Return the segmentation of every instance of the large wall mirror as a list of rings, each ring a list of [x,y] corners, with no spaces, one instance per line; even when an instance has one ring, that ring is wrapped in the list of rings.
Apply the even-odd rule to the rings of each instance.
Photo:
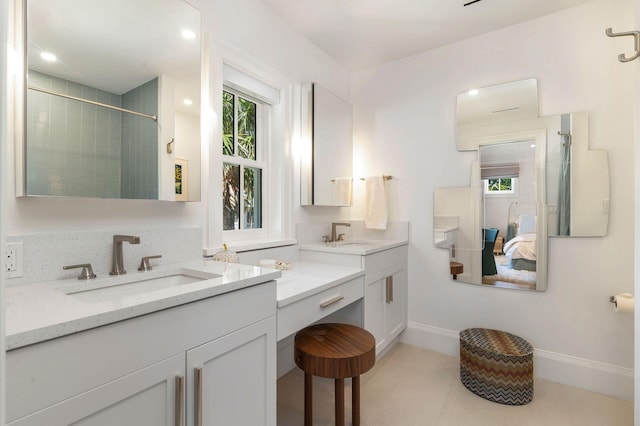
[[[469,188],[439,188],[434,195],[434,241],[436,246],[449,250],[449,271],[453,280],[495,287],[543,291],[547,285],[547,240],[549,236],[576,237],[593,237],[605,235],[607,230],[609,201],[609,175],[606,151],[589,149],[587,113],[576,113],[537,118],[537,92],[535,80],[524,80],[521,87],[516,83],[464,92],[458,99],[458,127],[457,144],[459,150],[478,150],[478,161],[472,166]],[[480,95],[484,92],[499,96],[497,100],[489,96],[489,108],[481,108],[468,98]],[[504,115],[520,114],[513,120],[495,117]],[[473,107],[473,111],[465,111],[464,103]]]
[[[25,16],[26,35],[26,64],[24,142],[16,151],[24,157],[18,161],[18,195],[200,201],[201,138],[200,134],[201,38],[200,12],[183,0],[28,0]]]
[[[353,167],[352,162],[353,157],[352,148],[352,108],[350,104],[316,83],[302,84],[301,99],[301,125],[302,139],[307,146],[302,153],[300,176],[301,176],[301,205],[338,206],[351,206],[351,200]]]

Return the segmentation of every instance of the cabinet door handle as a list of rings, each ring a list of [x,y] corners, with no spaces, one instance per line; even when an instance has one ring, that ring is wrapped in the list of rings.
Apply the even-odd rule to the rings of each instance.
[[[393,302],[393,276],[391,275],[386,277],[386,303],[389,304]]]
[[[194,371],[195,381],[195,422],[196,426],[202,426],[202,368],[195,367]]]
[[[334,297],[323,302],[321,302],[320,307],[323,309],[340,301],[344,299],[344,296],[338,295]]]
[[[175,379],[175,426],[183,426],[184,412],[183,408],[184,392],[184,376],[176,376]]]

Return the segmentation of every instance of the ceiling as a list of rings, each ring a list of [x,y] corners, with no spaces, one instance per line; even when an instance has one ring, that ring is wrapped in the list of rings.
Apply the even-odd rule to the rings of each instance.
[[[176,108],[186,113],[199,114],[199,109],[186,107],[181,101],[185,98],[190,98],[194,105],[199,105],[200,93],[200,13],[187,3],[179,0],[82,0],[29,0],[27,33],[28,37],[28,65],[30,69],[119,95],[127,92],[159,76],[169,77],[174,83]],[[195,31],[196,37],[189,41],[179,35],[185,28]],[[54,53],[58,59],[54,62],[48,62],[39,57],[42,52]]]
[[[338,62],[351,71],[356,71],[388,62],[481,34],[553,13],[588,2],[593,0],[481,0],[467,6],[462,6],[472,0],[261,0],[270,5],[275,11]]]

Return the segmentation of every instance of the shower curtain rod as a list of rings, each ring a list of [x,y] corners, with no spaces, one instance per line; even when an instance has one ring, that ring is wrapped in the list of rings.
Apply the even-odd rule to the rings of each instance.
[[[38,91],[44,93],[61,97],[82,102],[115,110],[151,119],[154,121],[157,121],[157,115],[150,115],[118,107],[111,105],[89,100],[69,95],[59,93],[45,89],[33,86],[28,86],[28,89]]]

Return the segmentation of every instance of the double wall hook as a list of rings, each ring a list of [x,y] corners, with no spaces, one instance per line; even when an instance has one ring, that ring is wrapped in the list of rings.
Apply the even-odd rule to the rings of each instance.
[[[631,31],[627,32],[613,33],[612,28],[608,28],[605,30],[605,34],[610,37],[629,36],[634,36],[635,53],[630,57],[628,57],[624,54],[619,54],[618,58],[620,62],[629,62],[636,59],[640,56],[640,31]]]

